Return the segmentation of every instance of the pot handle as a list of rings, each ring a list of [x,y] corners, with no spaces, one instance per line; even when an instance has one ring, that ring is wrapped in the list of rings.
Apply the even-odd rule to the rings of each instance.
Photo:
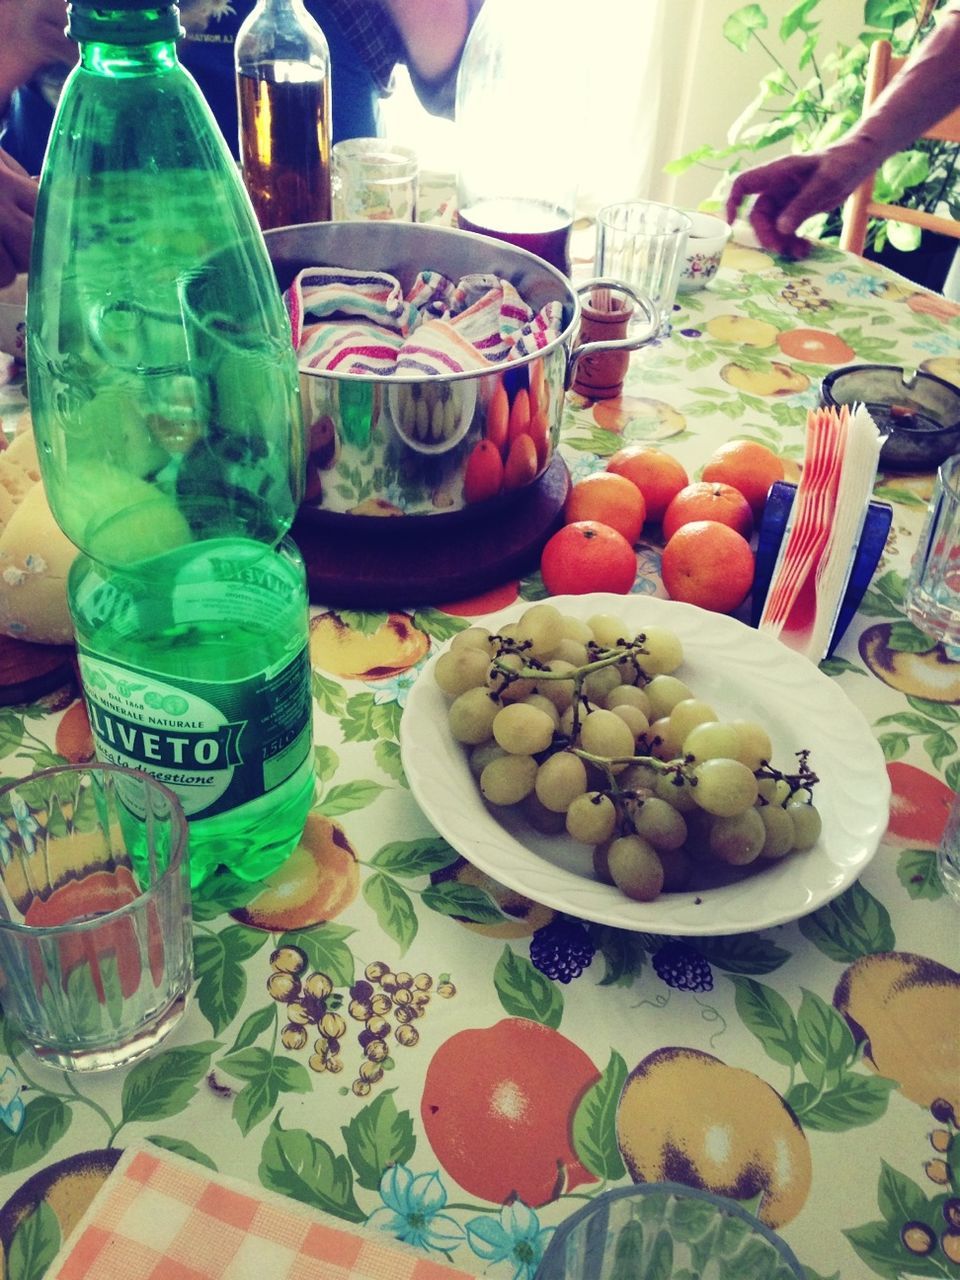
[[[624,281],[608,278],[595,278],[586,281],[576,287],[575,292],[580,299],[596,288],[610,288],[629,296],[648,323],[648,327],[638,335],[615,340],[591,342],[575,347],[569,355],[566,372],[566,390],[574,383],[577,364],[581,358],[611,351],[622,350],[630,351],[638,349],[656,337],[660,327],[660,318],[657,308],[648,295],[640,293]]]

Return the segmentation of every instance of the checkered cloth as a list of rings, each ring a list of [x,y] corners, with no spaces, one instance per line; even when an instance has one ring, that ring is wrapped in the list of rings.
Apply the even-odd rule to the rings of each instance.
[[[374,1232],[347,1226],[341,1221],[266,1190],[250,1186],[153,1147],[131,1147],[123,1155],[50,1268],[47,1280],[263,1280],[438,1280],[466,1280],[468,1274],[432,1260]]]

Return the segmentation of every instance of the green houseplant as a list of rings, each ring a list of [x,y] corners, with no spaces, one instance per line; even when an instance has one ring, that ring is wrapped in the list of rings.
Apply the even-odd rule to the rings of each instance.
[[[947,0],[864,0],[862,31],[850,45],[837,42],[826,48],[819,12],[821,0],[800,0],[782,18],[776,40],[769,38],[769,18],[760,3],[748,4],[731,13],[723,25],[723,37],[743,52],[755,41],[770,58],[772,69],[761,79],[756,96],[729,129],[726,146],[703,145],[667,165],[667,172],[680,173],[697,164],[723,170],[709,204],[717,207],[733,173],[764,161],[766,148],[804,152],[820,149],[843,135],[861,116],[868,49],[877,38],[890,39],[895,55],[908,55],[935,25],[937,12]],[[960,217],[960,162],[956,145],[921,139],[914,146],[889,158],[878,171],[874,195],[877,200]],[[888,241],[896,250],[913,251],[921,242],[921,230],[907,223],[872,220],[868,227],[866,249],[870,257],[881,253]],[[839,209],[809,220],[803,233],[829,242],[837,240],[841,221]]]

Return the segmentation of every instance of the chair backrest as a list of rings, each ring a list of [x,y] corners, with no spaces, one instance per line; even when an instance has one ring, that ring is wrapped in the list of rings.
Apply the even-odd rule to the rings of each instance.
[[[960,239],[960,222],[921,210],[877,203],[872,198],[876,175],[870,175],[851,194],[844,207],[840,240],[840,248],[859,254],[863,252],[868,221],[872,217],[905,222]],[[890,41],[878,40],[872,45],[868,62],[863,107],[864,114],[900,69],[907,59],[893,56]],[[925,132],[922,137],[960,144],[960,106]]]

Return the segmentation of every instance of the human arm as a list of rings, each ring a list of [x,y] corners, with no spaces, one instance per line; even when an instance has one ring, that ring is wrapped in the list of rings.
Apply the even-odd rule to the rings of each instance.
[[[9,284],[17,274],[27,269],[29,257],[36,200],[37,184],[16,161],[0,149],[0,287]]]
[[[404,47],[407,64],[414,87],[423,104],[434,114],[452,115],[457,71],[468,33],[484,0],[380,0],[396,28]]]
[[[67,19],[65,0],[0,0],[0,116],[4,112],[15,89],[26,83],[43,67],[64,63],[71,65],[76,60],[77,48],[64,34]]]
[[[727,219],[732,222],[747,195],[758,195],[749,215],[751,223],[763,247],[794,257],[802,257],[810,247],[795,231],[808,216],[837,208],[862,181],[892,155],[906,147],[960,103],[960,7],[949,9],[938,28],[926,39],[859,122],[846,135],[819,153],[789,156],[737,175],[727,201]]]

